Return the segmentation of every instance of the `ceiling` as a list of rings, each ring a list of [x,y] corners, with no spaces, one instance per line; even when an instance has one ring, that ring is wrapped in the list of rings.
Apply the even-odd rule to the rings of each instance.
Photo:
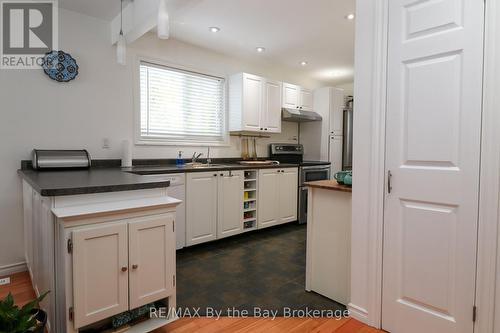
[[[171,22],[171,36],[176,39],[237,57],[254,58],[291,67],[326,84],[336,84],[353,81],[354,46],[354,22],[345,18],[346,14],[355,12],[355,0],[167,0]],[[120,0],[60,0],[60,7],[107,20],[114,18],[120,12]],[[211,33],[208,28],[214,26],[222,29],[217,33]],[[262,54],[255,51],[259,45],[267,49]],[[307,66],[301,66],[300,61],[307,61]]]

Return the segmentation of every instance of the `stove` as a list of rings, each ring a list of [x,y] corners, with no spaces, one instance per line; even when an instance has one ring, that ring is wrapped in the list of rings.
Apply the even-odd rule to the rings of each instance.
[[[301,166],[323,166],[325,165],[330,166],[331,164],[330,162],[318,161],[303,161],[298,164]]]
[[[298,201],[298,221],[302,224],[307,222],[307,200],[308,192],[307,187],[304,186],[304,183],[309,181],[324,180],[330,179],[330,162],[316,161],[303,161],[304,149],[301,144],[270,144],[269,149],[269,155],[271,160],[276,160],[282,163],[291,163],[299,165]]]

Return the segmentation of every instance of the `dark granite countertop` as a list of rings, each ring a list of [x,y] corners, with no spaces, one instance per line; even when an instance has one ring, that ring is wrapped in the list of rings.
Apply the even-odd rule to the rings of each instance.
[[[59,196],[85,194],[122,191],[157,188],[168,187],[171,182],[167,179],[162,179],[159,177],[151,178],[130,173],[124,171],[120,168],[92,168],[87,170],[51,171],[19,170],[18,172],[22,178],[28,182],[33,188],[43,196]]]
[[[264,169],[273,168],[282,168],[297,167],[300,165],[289,163],[284,163],[277,165],[243,165],[235,163],[216,164],[211,167],[194,168],[192,167],[178,167],[175,165],[142,166],[136,166],[129,168],[122,169],[126,172],[131,172],[143,175],[156,175],[167,174],[180,173],[203,172],[223,171],[236,170]]]
[[[122,191],[146,189],[168,187],[170,184],[168,177],[161,177],[162,175],[178,173],[197,172],[204,172],[274,168],[298,167],[298,164],[262,165],[255,166],[243,165],[232,162],[223,163],[223,161],[212,167],[195,168],[189,167],[178,167],[172,164],[150,165],[140,165],[128,168],[112,167],[104,167],[102,163],[97,163],[102,167],[96,167],[86,170],[65,170],[37,171],[29,168],[29,164],[23,164],[23,168],[17,172],[25,180],[38,192],[43,196],[59,196],[85,194]],[[156,177],[149,177],[154,174]]]

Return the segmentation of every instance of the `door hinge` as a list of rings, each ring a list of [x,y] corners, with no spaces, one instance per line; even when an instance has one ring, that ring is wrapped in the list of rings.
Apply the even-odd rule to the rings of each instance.
[[[477,318],[477,306],[473,306],[473,313],[472,318],[473,316],[473,322],[476,322]]]
[[[74,317],[74,308],[72,307],[70,307],[68,312],[69,312],[68,314],[70,322],[71,321],[73,321]]]
[[[174,274],[173,276],[173,284],[174,288],[176,285],[176,279]]]
[[[173,224],[173,232],[175,232],[175,221],[174,219],[172,226]]]
[[[68,239],[67,242],[67,249],[68,253],[72,253],[73,251],[73,244],[71,239]]]

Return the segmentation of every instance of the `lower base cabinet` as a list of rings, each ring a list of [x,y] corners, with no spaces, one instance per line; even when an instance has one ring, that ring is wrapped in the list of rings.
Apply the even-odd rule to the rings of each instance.
[[[44,197],[23,180],[23,195],[26,263],[37,295],[50,291],[40,306],[48,315],[46,331],[50,333],[76,333],[91,328],[99,332],[104,325],[109,325],[112,316],[153,302],[165,307],[176,308],[175,247],[175,227],[176,209],[180,201],[168,196],[165,188],[54,197]],[[128,332],[149,332],[174,320],[176,315],[172,312],[165,318],[143,321],[131,327]]]
[[[175,283],[175,257],[174,214],[166,213],[152,216],[140,217],[126,221],[87,227],[68,231],[71,235],[72,243],[73,297],[74,327],[79,328],[123,312],[170,296],[174,293]]]
[[[297,220],[298,168],[274,168],[272,169],[261,169],[259,172],[259,185],[258,200],[259,204],[258,209],[258,228],[264,228],[295,221]]]
[[[215,172],[200,172],[187,174],[186,189],[186,245],[189,246],[238,234],[243,232],[243,203],[244,171],[217,171]]]

